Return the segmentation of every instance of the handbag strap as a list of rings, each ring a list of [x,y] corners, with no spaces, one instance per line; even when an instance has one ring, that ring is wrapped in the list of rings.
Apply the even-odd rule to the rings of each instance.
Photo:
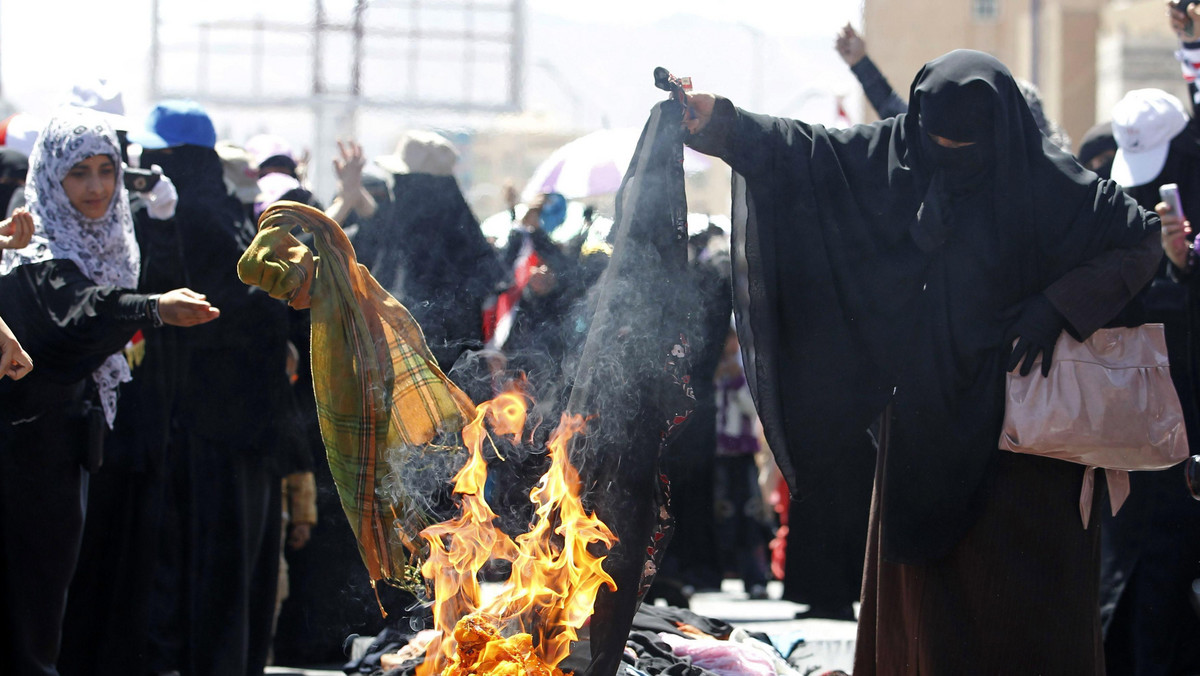
[[[1130,480],[1128,472],[1122,470],[1104,469],[1111,507],[1112,515],[1115,516],[1130,493]],[[1090,516],[1094,495],[1095,467],[1088,466],[1085,470],[1079,503],[1083,527],[1086,531],[1089,525]]]

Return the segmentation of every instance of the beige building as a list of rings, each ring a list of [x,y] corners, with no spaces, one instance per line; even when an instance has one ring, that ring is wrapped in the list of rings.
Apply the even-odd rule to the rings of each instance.
[[[864,0],[863,23],[869,54],[897,90],[905,97],[913,76],[925,62],[955,48],[969,48],[989,52],[1008,65],[1015,76],[1037,84],[1042,93],[1046,115],[1064,127],[1076,144],[1091,125],[1108,117],[1107,112],[1128,88],[1160,87],[1183,97],[1185,90],[1173,54],[1177,43],[1168,26],[1162,0],[1111,1],[1107,0],[965,0],[957,3],[946,0]]]
[[[1097,119],[1107,119],[1114,104],[1129,90],[1140,88],[1160,88],[1177,96],[1188,106],[1188,91],[1181,74],[1180,66],[1174,55],[1178,43],[1166,20],[1162,1],[1111,2],[1101,14],[1097,47],[1097,60],[1099,73],[1095,98]]]

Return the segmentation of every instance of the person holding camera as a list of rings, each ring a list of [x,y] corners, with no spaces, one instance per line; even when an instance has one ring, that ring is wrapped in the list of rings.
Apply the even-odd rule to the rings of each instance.
[[[186,334],[182,375],[175,399],[167,462],[161,548],[151,598],[149,654],[150,670],[203,674],[259,673],[267,659],[277,584],[281,503],[281,465],[290,444],[297,443],[295,405],[286,371],[289,322],[287,308],[260,291],[243,285],[236,275],[236,262],[256,232],[240,201],[226,188],[213,120],[202,106],[190,100],[169,100],[158,103],[147,117],[144,129],[130,131],[129,140],[142,146],[141,165],[160,166],[175,184],[179,197],[173,221],[178,230],[177,247],[188,282],[222,306],[222,321]],[[223,571],[216,579],[207,573],[214,569]]]
[[[135,240],[117,139],[109,124],[90,111],[65,109],[52,118],[34,146],[25,197],[35,225],[29,246],[5,252],[0,262],[0,310],[39,367],[20,382],[0,381],[0,543],[5,564],[0,575],[0,605],[5,630],[0,638],[0,661],[15,674],[55,674],[67,587],[74,572],[79,548],[88,478],[85,468],[98,466],[103,437],[117,414],[117,385],[129,379],[129,367],[121,351],[137,330],[161,325],[194,326],[217,319],[220,312],[201,295],[185,287],[150,295],[136,292],[140,254]]]
[[[1200,7],[1188,2],[1167,3],[1168,20],[1182,43],[1178,56],[1192,97],[1191,114],[1175,96],[1154,88],[1128,92],[1112,111],[1113,133],[1119,147],[1112,164],[1112,177],[1146,209],[1157,209],[1162,219],[1161,242],[1165,257],[1154,280],[1142,295],[1148,320],[1164,324],[1172,379],[1182,405],[1189,439],[1200,440],[1200,371],[1197,360],[1197,341],[1200,337],[1200,307],[1197,303],[1200,276],[1195,275],[1187,213],[1200,213],[1200,125],[1197,121],[1195,76],[1200,54],[1200,34],[1194,21]],[[1179,674],[1200,672],[1200,617],[1191,606],[1192,581],[1200,576],[1200,504],[1192,500],[1176,469],[1158,472],[1133,472],[1130,477],[1131,493],[1117,516],[1105,514],[1102,528],[1101,615],[1109,674]]]
[[[1098,500],[1088,529],[1081,528],[1079,500],[1085,468],[1062,460],[998,451],[1007,371],[1047,374],[1061,332],[1085,338],[1113,318],[1152,276],[1160,257],[1158,215],[1144,211],[1110,182],[1102,181],[1044,139],[1017,84],[1003,63],[981,52],[955,50],[925,65],[913,81],[908,114],[840,130],[747,112],[712,94],[691,94],[687,123],[692,148],[723,158],[737,172],[734,267],[739,333],[769,446],[800,500],[822,476],[823,454],[879,419],[879,449],[853,674],[1096,674],[1104,671],[1098,612]]]

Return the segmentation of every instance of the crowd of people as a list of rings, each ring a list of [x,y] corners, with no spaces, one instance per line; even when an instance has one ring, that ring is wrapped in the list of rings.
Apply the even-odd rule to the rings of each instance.
[[[855,674],[1087,673],[1184,674],[1200,671],[1200,537],[1200,508],[1175,472],[1134,473],[1132,494],[1116,516],[1095,502],[1090,527],[1078,527],[1082,466],[997,450],[1004,372],[1049,367],[1059,334],[1083,338],[1102,326],[1162,322],[1189,437],[1200,440],[1200,282],[1188,213],[1200,213],[1200,9],[1168,7],[1192,106],[1161,90],[1132,90],[1077,147],[1043,112],[1038,91],[982,52],[955,51],[924,66],[905,100],[890,87],[849,25],[835,43],[882,121],[839,130],[744,111],[716,94],[692,93],[686,120],[689,146],[729,162],[749,208],[732,228],[718,217],[692,219],[687,280],[702,301],[690,316],[692,419],[663,456],[675,531],[649,595],[686,608],[691,594],[739,578],[749,599],[766,599],[769,579],[783,580],[783,598],[807,606],[797,617],[859,620]],[[360,262],[415,317],[440,368],[478,403],[520,383],[544,412],[560,409],[594,289],[612,250],[588,210],[586,226],[565,238],[566,199],[549,192],[523,203],[511,192],[506,236],[486,237],[454,177],[459,153],[447,138],[426,129],[406,132],[394,153],[369,160],[356,142],[338,143],[336,193],[325,207],[306,186],[306,160],[286,139],[262,134],[238,144],[218,139],[212,117],[193,101],[163,101],[136,124],[124,115],[117,94],[83,87],[43,125],[21,134],[22,114],[5,121],[0,161],[0,474],[0,658],[6,674],[259,675],[268,663],[344,663],[347,636],[380,635],[423,612],[410,593],[370,585],[326,465],[310,372],[308,316],[237,280],[236,265],[265,209],[283,199],[320,208],[349,234]],[[1161,204],[1159,187],[1174,183],[1180,204]]]

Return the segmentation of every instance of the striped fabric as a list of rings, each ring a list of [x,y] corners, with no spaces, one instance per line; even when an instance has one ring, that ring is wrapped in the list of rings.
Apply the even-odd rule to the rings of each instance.
[[[358,261],[343,230],[320,211],[295,202],[279,202],[261,216],[259,232],[239,263],[239,277],[261,283],[264,268],[282,264],[275,252],[283,240],[291,251],[303,246],[289,234],[297,224],[313,234],[318,263],[311,288],[311,368],[321,432],[333,478],[372,581],[385,580],[399,586],[409,586],[420,563],[420,530],[431,522],[430,516],[390,474],[395,467],[417,462],[423,454],[454,452],[456,446],[437,446],[432,442],[441,435],[457,433],[474,415],[474,404],[443,374],[427,347],[421,330],[405,307],[388,294]]]

